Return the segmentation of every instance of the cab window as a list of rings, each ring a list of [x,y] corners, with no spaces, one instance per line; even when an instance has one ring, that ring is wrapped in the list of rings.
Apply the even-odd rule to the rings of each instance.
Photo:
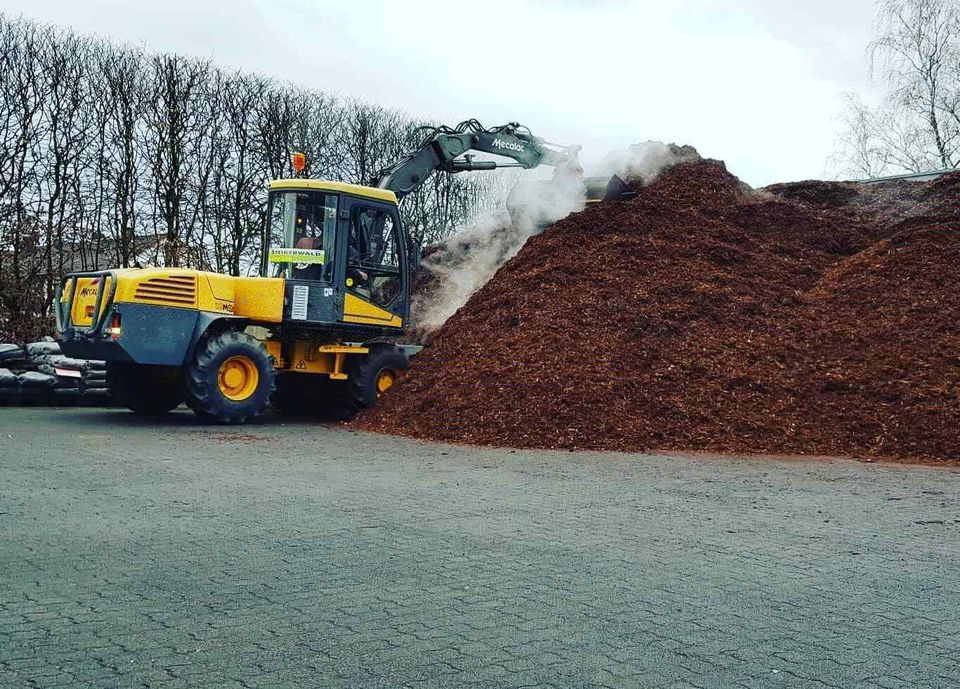
[[[277,277],[328,282],[332,282],[335,251],[338,195],[307,191],[274,192],[271,196],[268,217],[269,248],[268,262],[276,266],[274,273]]]
[[[359,295],[377,305],[384,307],[391,305],[399,296],[401,289],[400,257],[398,247],[398,227],[393,213],[373,208],[357,207],[352,211],[348,237],[347,266],[347,286]]]

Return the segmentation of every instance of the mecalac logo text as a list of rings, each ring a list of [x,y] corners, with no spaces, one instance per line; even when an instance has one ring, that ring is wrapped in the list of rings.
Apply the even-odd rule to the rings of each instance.
[[[517,152],[524,152],[524,146],[520,144],[509,142],[504,141],[498,138],[493,140],[492,146],[499,149],[504,149],[511,150]]]

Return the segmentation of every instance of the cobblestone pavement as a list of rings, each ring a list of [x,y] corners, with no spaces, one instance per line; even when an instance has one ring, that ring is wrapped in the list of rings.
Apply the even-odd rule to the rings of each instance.
[[[184,412],[154,424],[106,410],[0,409],[0,685],[14,687],[468,687],[960,687],[960,471],[859,463],[558,453],[456,448],[272,420],[239,429],[202,427]]]

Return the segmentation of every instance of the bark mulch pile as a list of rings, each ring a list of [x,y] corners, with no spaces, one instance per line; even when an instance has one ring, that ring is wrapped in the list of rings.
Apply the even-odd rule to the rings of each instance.
[[[715,160],[676,164],[628,201],[604,204],[567,217],[533,238],[434,335],[403,381],[355,422],[358,427],[426,439],[518,447],[620,450],[691,450],[960,460],[960,172],[929,183],[896,182],[873,185],[807,182],[750,190]]]

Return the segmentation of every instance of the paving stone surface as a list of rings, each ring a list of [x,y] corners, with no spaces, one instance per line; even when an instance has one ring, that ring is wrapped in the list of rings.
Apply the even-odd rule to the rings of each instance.
[[[461,448],[355,433],[339,427],[271,420],[241,428],[200,427],[187,412],[151,423],[111,410],[9,409],[0,409],[0,684],[5,687],[939,687],[960,687],[960,471],[851,462],[560,453]]]

